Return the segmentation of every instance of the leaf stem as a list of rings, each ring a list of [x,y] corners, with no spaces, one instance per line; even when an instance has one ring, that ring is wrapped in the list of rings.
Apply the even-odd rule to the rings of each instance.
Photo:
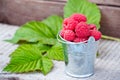
[[[113,37],[104,35],[102,35],[102,39],[105,39],[112,40],[120,42],[120,38]]]

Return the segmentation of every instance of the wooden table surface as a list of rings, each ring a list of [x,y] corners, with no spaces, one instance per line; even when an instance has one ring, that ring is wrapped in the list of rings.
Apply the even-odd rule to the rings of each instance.
[[[43,74],[36,72],[24,74],[11,74],[3,72],[2,70],[9,61],[9,57],[8,57],[11,52],[15,50],[18,45],[13,45],[15,44],[8,43],[2,40],[4,40],[10,38],[14,35],[15,31],[20,27],[16,26],[8,25],[4,24],[0,24],[0,80],[120,80],[120,42],[105,40],[100,40],[99,49],[100,56],[96,59],[95,68],[95,74],[92,76],[88,78],[73,78],[68,76],[64,73],[64,69],[65,67],[64,62],[60,61],[54,61],[54,67],[53,69],[48,75],[44,76]]]

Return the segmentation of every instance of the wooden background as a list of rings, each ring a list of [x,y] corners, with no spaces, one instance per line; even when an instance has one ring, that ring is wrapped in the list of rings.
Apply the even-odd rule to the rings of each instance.
[[[13,1],[9,0],[0,0],[0,22],[9,23],[7,24],[21,25],[27,22],[27,21],[36,20],[41,20],[51,15],[57,14],[58,15],[63,16],[63,8],[67,0],[11,0]],[[100,29],[102,32],[104,34],[116,37],[119,37],[120,39],[120,32],[119,34],[120,30],[120,0],[89,0],[91,1],[98,4],[99,7],[101,11],[102,16],[101,23],[101,29]]]

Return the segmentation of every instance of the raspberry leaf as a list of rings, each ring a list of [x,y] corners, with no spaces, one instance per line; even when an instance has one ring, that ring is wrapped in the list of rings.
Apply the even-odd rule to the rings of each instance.
[[[36,44],[22,44],[16,50],[12,52],[12,54],[10,55],[10,57],[13,57],[19,54],[18,53],[24,53],[26,50],[30,51],[29,49],[33,47],[34,48],[38,49],[40,53],[43,53],[47,51],[51,48],[50,46],[44,44],[41,44],[41,43],[36,43]],[[34,51],[33,50],[31,50],[34,53]],[[27,48],[29,48],[27,49]],[[19,51],[19,52],[18,51]]]
[[[48,26],[51,30],[53,33],[55,37],[59,31],[60,31],[62,27],[62,23],[63,19],[59,16],[53,15],[55,16],[51,16],[44,20],[42,22],[48,25]]]
[[[63,49],[61,44],[59,43],[55,44],[57,45],[52,46],[52,48],[48,50],[46,56],[51,59],[58,60],[64,60],[63,55]]]
[[[51,69],[53,66],[52,60],[49,59],[45,57],[43,57],[42,60],[42,67],[41,71],[45,76],[49,71],[50,73]]]
[[[41,41],[41,43],[45,43],[54,44],[50,42],[54,42],[52,41],[56,42],[55,37],[52,33],[53,33],[49,27],[45,24],[41,22],[37,21],[32,21],[30,22],[29,22],[20,27],[16,32],[14,36],[11,40],[8,40],[9,42],[16,43],[20,41],[34,42]]]
[[[16,51],[12,53],[14,53],[11,57],[10,63],[4,68],[4,71],[19,73],[27,72],[32,71],[40,71],[44,73],[42,74],[47,74],[52,69],[53,65],[52,61],[49,59],[45,57],[41,54],[41,51],[38,47],[38,45],[24,44],[20,46],[15,50]]]
[[[62,22],[62,18],[57,16],[51,16],[42,22],[36,21],[31,21],[25,24],[19,28],[16,32],[14,36],[11,40],[6,40],[13,43],[23,43],[10,55],[11,59],[10,62],[4,69],[4,71],[19,73],[27,72],[32,71],[40,71],[44,74],[46,75],[49,71],[50,72],[53,66],[51,59],[59,60],[63,60],[63,56],[61,44],[57,42],[56,36],[58,32],[61,29],[62,25],[61,27]],[[50,56],[47,55],[49,54]]]
[[[91,24],[95,24],[99,30],[100,26],[100,22],[101,16],[100,11],[96,4],[92,3],[87,0],[68,0],[68,1],[65,6],[64,9],[64,16],[65,18],[69,17],[74,13],[79,13],[84,14],[87,18],[87,23]]]

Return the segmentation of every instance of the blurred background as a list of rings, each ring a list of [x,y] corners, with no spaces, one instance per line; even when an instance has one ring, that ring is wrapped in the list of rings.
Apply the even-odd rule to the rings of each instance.
[[[0,80],[44,80],[51,80],[55,79],[60,80],[75,80],[63,74],[64,63],[62,62],[55,62],[55,70],[54,70],[46,77],[39,73],[35,73],[25,74],[15,74],[3,73],[2,70],[9,61],[9,55],[19,46],[17,45],[11,44],[4,41],[4,40],[12,38],[12,37],[21,24],[22,25],[27,22],[33,20],[39,20],[39,21],[44,19],[51,15],[59,15],[63,17],[63,8],[67,0],[0,0]],[[117,66],[120,66],[120,42],[113,41],[109,40],[102,40],[104,39],[100,40],[99,48],[99,52],[100,54],[95,65],[96,65],[96,72],[95,76],[92,77],[88,80],[120,80],[120,67]],[[102,33],[102,34],[114,37],[120,38],[120,0],[88,0],[90,1],[97,4],[100,10],[102,15],[101,22],[100,21],[101,26],[100,30]],[[59,79],[56,78],[61,78]]]
[[[5,23],[15,25],[21,25],[27,22],[27,21],[36,20],[41,20],[51,15],[55,15],[56,14],[62,16],[63,16],[63,8],[67,0],[11,0],[13,1],[9,0],[0,0],[0,21],[1,23]],[[102,16],[101,23],[101,29],[100,29],[103,34],[111,36],[120,38],[120,32],[119,34],[120,30],[120,0],[89,0],[92,2],[96,3],[99,7],[101,11]]]

